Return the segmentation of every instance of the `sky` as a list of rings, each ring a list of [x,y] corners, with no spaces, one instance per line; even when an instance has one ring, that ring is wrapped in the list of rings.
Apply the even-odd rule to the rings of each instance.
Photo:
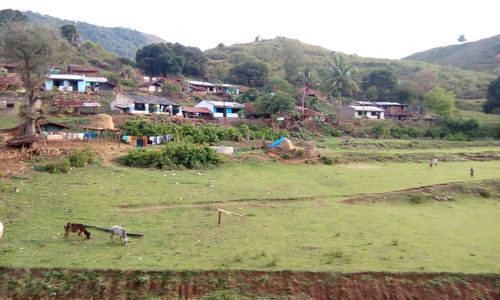
[[[399,59],[417,52],[436,47],[457,44],[457,37],[463,34],[468,42],[500,34],[500,1],[496,0],[348,0],[341,1],[329,0],[249,0],[245,1],[233,0],[165,0],[161,1],[97,0],[78,1],[74,0],[19,0],[1,2],[0,9],[16,9],[24,11],[28,10],[64,19],[84,22],[107,27],[124,27],[155,35],[169,42],[178,42],[184,45],[198,47],[203,50],[213,48],[220,43],[227,45],[254,41],[256,36],[267,39],[279,36],[298,39],[302,42],[323,47],[335,51],[367,57]]]

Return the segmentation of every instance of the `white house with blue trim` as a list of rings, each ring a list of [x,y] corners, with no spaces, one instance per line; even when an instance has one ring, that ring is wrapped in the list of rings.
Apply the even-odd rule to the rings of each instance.
[[[204,107],[208,109],[208,110],[212,112],[214,118],[220,118],[224,117],[233,118],[239,118],[238,112],[245,107],[244,105],[236,102],[212,101],[204,100],[194,106],[197,107]]]
[[[93,88],[100,83],[104,83],[108,80],[104,77],[93,77],[84,75],[66,74],[50,74],[49,78],[45,81],[45,89],[50,90],[55,87],[62,91],[73,92],[85,93],[87,87]]]
[[[178,103],[172,100],[162,97],[147,95],[117,94],[114,100],[110,104],[112,111],[130,114],[163,114],[173,116],[182,116],[182,106]]]

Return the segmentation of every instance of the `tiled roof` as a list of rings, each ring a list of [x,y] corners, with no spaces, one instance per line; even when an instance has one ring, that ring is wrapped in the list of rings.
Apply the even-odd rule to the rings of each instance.
[[[207,108],[203,107],[183,107],[183,111],[189,112],[192,113],[205,113],[209,114],[213,113]]]
[[[96,68],[84,66],[69,65],[68,68],[68,70],[76,72],[93,72],[100,71]]]

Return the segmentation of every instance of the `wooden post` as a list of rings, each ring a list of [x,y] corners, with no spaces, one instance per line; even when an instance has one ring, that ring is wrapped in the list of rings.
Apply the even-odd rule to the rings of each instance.
[[[231,215],[237,216],[241,218],[245,218],[245,216],[240,214],[233,213],[222,209],[218,209],[218,226],[220,226],[221,222],[221,213],[225,213]]]

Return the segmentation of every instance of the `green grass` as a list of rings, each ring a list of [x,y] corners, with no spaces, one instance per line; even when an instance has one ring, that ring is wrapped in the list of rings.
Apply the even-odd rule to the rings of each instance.
[[[339,271],[348,272],[368,270],[374,271],[499,272],[498,235],[500,209],[498,195],[485,198],[464,195],[451,202],[430,201],[420,204],[400,202],[353,205],[339,204],[337,200],[361,194],[383,192],[430,184],[468,180],[468,169],[474,165],[477,180],[499,178],[500,162],[449,162],[432,169],[421,163],[374,163],[363,169],[350,166],[332,166],[248,161],[244,163],[229,163],[215,170],[201,171],[165,171],[93,166],[58,175],[42,173],[28,179],[12,179],[1,182],[4,191],[0,196],[0,219],[5,224],[4,239],[0,241],[0,264],[4,266],[141,269],[147,270],[228,269]],[[145,232],[144,238],[132,238],[128,247],[116,242],[110,245],[108,234],[94,230],[94,239],[79,243],[73,233],[68,241],[63,241],[63,224],[69,221],[102,226],[122,225],[132,232]],[[203,201],[228,201],[217,206],[247,216],[244,220],[223,214],[222,227],[217,227],[216,207],[195,204]],[[264,202],[251,201],[238,203],[229,201],[243,198],[271,199],[302,196],[318,196],[313,199],[290,202]],[[20,193],[10,193],[14,186],[20,187]],[[133,204],[137,207],[123,208],[118,206]],[[170,209],[164,205],[186,206]]]
[[[19,125],[20,120],[16,115],[4,114],[0,114],[0,129],[9,129]]]
[[[481,112],[464,110],[460,110],[459,113],[462,117],[467,119],[471,118],[474,119],[479,122],[479,124],[484,126],[489,125],[495,125],[500,126],[500,115],[498,114],[486,114]]]

